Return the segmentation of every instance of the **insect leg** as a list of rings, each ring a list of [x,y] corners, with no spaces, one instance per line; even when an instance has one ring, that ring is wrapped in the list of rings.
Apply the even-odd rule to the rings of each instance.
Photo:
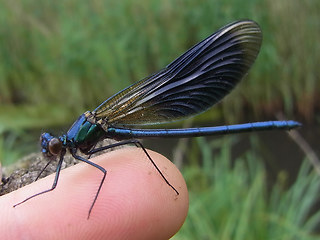
[[[61,152],[60,159],[57,165],[56,173],[54,181],[52,187],[49,189],[38,193],[33,195],[18,203],[13,206],[14,207],[15,207],[35,197],[51,191],[55,189],[57,185],[61,169],[62,163],[64,159],[64,156],[66,152],[65,150]],[[47,167],[48,163],[46,166]]]
[[[36,182],[44,171],[54,159],[50,159],[45,166],[40,172],[36,178],[35,180]]]
[[[147,152],[145,148],[139,140],[135,139],[131,139],[127,140],[112,144],[94,149],[91,150],[87,153],[91,155],[92,154],[105,150],[119,146],[130,144],[134,144],[136,147],[140,147],[144,152],[153,165],[156,169],[167,184],[168,185],[174,190],[177,195],[179,195],[179,193],[174,186],[169,183],[169,182],[158,167],[152,159],[148,152]]]
[[[82,157],[78,155],[77,156],[75,151],[71,151],[71,153],[74,158],[86,163],[98,169],[103,172],[103,177],[100,183],[99,187],[97,191],[94,199],[89,210],[88,216],[87,219],[89,219],[91,212],[99,194],[101,189],[106,176],[107,172],[104,168]]]

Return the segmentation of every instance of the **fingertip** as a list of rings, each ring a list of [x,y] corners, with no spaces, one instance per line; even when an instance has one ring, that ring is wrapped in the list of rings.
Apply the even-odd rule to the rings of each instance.
[[[82,239],[128,239],[168,239],[177,232],[182,225],[186,217],[188,209],[188,195],[185,182],[181,174],[174,164],[160,154],[147,150],[152,159],[172,186],[178,190],[179,196],[174,191],[164,180],[141,149],[135,148],[126,148],[101,155],[90,160],[107,169],[107,176],[91,213],[89,221],[87,220],[88,212],[103,175],[99,170],[87,164],[79,164],[62,171],[57,188],[53,191],[37,197],[13,209],[19,229],[27,229],[31,236],[36,237],[40,234],[47,234],[47,238],[57,238],[58,233],[60,238],[77,239],[81,236]],[[50,187],[53,181],[52,175],[24,188],[18,190],[14,195],[12,205],[35,193]],[[44,233],[44,228],[48,230]]]
[[[108,174],[104,188],[103,195],[103,199],[108,199],[109,194],[114,194],[118,197],[109,200],[111,201],[100,201],[100,205],[92,212],[98,211],[101,217],[101,221],[105,219],[106,214],[111,214],[119,217],[119,222],[114,228],[120,227],[119,231],[122,235],[115,236],[115,239],[168,239],[178,231],[182,225],[187,215],[188,207],[188,194],[186,184],[181,174],[174,164],[163,156],[155,152],[148,150],[150,156],[168,181],[179,193],[179,195],[168,185],[141,149],[135,148],[127,148],[123,150],[115,152],[113,156],[108,154],[101,156],[103,164],[108,169]],[[121,222],[125,218],[125,223]],[[103,210],[99,210],[100,206]]]

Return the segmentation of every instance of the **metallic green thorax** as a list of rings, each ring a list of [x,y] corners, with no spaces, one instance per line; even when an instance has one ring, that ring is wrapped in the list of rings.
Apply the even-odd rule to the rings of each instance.
[[[87,152],[98,142],[103,138],[105,138],[106,133],[105,132],[101,127],[96,124],[89,122],[86,117],[83,113],[72,126],[67,133],[65,137],[63,142],[65,146],[70,147],[75,147],[79,148],[82,152],[86,153]]]

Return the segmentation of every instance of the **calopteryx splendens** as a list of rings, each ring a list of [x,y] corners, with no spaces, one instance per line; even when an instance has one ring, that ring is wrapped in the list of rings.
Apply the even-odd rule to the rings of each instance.
[[[23,201],[15,205],[16,206],[36,196],[51,191],[56,187],[63,160],[68,149],[74,158],[89,164],[103,172],[103,177],[89,211],[88,219],[96,201],[106,176],[106,169],[77,154],[77,150],[89,156],[100,151],[126,144],[134,144],[142,149],[148,158],[164,180],[178,195],[179,193],[167,180],[138,139],[154,137],[192,137],[263,130],[280,129],[288,130],[300,126],[300,123],[293,121],[273,121],[249,123],[235,125],[181,129],[137,129],[137,126],[169,122],[189,117],[205,111],[228,94],[245,75],[257,57],[261,45],[262,37],[261,30],[255,22],[247,20],[230,23],[194,46],[163,69],[140,81],[128,87],[104,101],[95,110],[86,112],[77,119],[65,135],[55,137],[48,133],[43,133],[40,140],[43,154],[50,159],[49,163],[59,156],[54,183],[50,189],[31,196]],[[110,138],[120,141],[114,144],[97,148],[95,144],[106,138]]]

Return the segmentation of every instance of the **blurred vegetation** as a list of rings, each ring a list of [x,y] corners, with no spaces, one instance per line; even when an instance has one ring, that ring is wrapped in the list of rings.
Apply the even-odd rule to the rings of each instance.
[[[85,110],[92,110],[105,99],[125,87],[164,67],[194,44],[230,22],[241,19],[252,19],[260,24],[264,37],[260,55],[249,74],[236,90],[219,105],[196,119],[206,122],[211,121],[239,122],[249,119],[253,121],[274,119],[277,112],[284,112],[287,118],[302,119],[306,122],[320,121],[315,111],[319,109],[320,45],[318,41],[320,37],[320,0],[284,0],[280,1],[264,0],[227,1],[209,0],[153,0],[121,1],[104,0],[24,1],[1,1],[0,9],[0,162],[7,164],[17,159],[24,153],[37,150],[36,142],[41,131],[48,129],[65,129]],[[304,164],[294,184],[288,187],[282,177],[268,193],[266,173],[259,154],[255,155],[254,148],[232,162],[230,154],[232,144],[222,138],[221,142],[208,143],[200,138],[198,142],[201,148],[193,146],[185,155],[189,165],[182,168],[190,189],[191,204],[189,216],[184,226],[175,239],[317,239],[311,234],[319,224],[319,211],[311,211],[318,196],[319,178]],[[221,149],[217,156],[211,156],[214,149]],[[201,154],[201,160],[196,159]]]
[[[181,230],[171,239],[176,240],[200,239],[239,240],[255,240],[259,239],[268,240],[292,239],[315,240],[320,238],[314,232],[319,231],[320,217],[320,211],[313,208],[319,201],[320,178],[316,172],[311,170],[311,165],[307,161],[302,165],[294,184],[288,187],[286,173],[282,172],[269,192],[267,173],[258,154],[255,154],[254,143],[253,150],[246,152],[237,159],[232,159],[231,147],[234,143],[230,142],[230,138],[223,138],[209,143],[200,137],[197,142],[203,151],[203,164],[197,167],[193,166],[184,166],[183,173],[189,186],[190,198],[190,207],[187,219]],[[217,151],[212,162],[213,157],[210,153],[213,148]]]
[[[87,109],[92,109],[106,98],[132,83],[165,66],[194,44],[228,23],[239,19],[248,18],[257,21],[261,26],[264,36],[261,53],[249,76],[231,98],[224,102],[224,116],[228,118],[241,119],[244,108],[249,108],[250,112],[256,114],[271,114],[278,110],[283,110],[289,115],[298,113],[308,119],[313,117],[314,109],[319,106],[316,96],[319,92],[319,81],[320,71],[317,65],[320,59],[320,47],[316,40],[320,38],[320,23],[319,18],[320,2],[316,0],[308,0],[303,2],[296,0],[287,0],[275,2],[270,0],[252,0],[240,1],[232,0],[227,2],[199,0],[129,1],[94,0],[89,2],[76,0],[58,1],[38,1],[6,1],[1,3],[0,14],[0,106],[20,106],[19,112],[23,114],[33,108],[33,116],[45,118],[48,113],[51,120],[44,121],[43,126],[66,123]],[[12,110],[0,107],[0,116],[9,115]],[[0,117],[1,125],[5,126],[9,123]],[[58,106],[60,113],[50,113]],[[68,115],[62,119],[61,114]],[[39,126],[37,121],[33,126]]]
[[[228,23],[240,19],[253,19],[261,25],[264,37],[261,53],[245,81],[221,104],[199,118],[206,122],[223,118],[228,122],[239,122],[249,119],[274,119],[274,113],[284,110],[286,117],[298,116],[311,122],[315,120],[315,109],[319,107],[319,82],[320,70],[317,66],[320,60],[320,46],[317,42],[320,37],[320,22],[318,18],[320,9],[320,2],[316,0],[308,0],[303,2],[296,0],[285,0],[276,2],[269,0],[257,0],[235,1],[198,0],[130,1],[94,0],[89,2],[77,0],[55,1],[18,1],[0,2],[0,134],[10,134],[19,138],[21,131],[32,129],[37,131],[37,135],[41,130],[70,124],[85,110],[92,109],[108,97],[132,83],[164,67],[194,44]]]

